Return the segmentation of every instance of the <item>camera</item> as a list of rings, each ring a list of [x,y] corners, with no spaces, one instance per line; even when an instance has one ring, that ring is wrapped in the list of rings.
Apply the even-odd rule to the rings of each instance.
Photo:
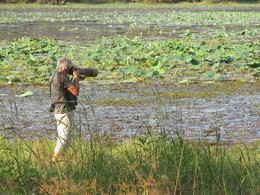
[[[80,75],[83,77],[96,77],[98,74],[98,69],[92,67],[88,68],[80,68],[73,66],[72,66],[69,72],[68,73],[68,74],[73,75],[73,71],[75,71],[79,70]]]

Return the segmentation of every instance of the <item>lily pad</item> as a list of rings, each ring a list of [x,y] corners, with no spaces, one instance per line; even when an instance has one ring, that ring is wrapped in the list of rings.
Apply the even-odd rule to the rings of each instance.
[[[33,95],[33,91],[32,93],[30,90],[26,92],[18,95],[14,95],[17,97],[27,97]]]
[[[217,80],[222,78],[222,75],[213,71],[208,71],[204,73],[203,72],[203,76],[206,80],[207,79]]]

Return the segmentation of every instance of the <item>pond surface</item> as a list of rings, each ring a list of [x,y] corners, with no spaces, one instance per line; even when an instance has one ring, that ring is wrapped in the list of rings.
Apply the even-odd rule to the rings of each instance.
[[[62,40],[73,40],[88,44],[96,43],[99,38],[105,36],[125,36],[129,37],[142,36],[148,41],[154,41],[172,38],[177,38],[182,36],[186,33],[193,33],[201,37],[211,37],[213,33],[220,32],[229,33],[237,33],[236,38],[237,40],[242,33],[244,39],[253,39],[245,36],[245,31],[250,31],[254,39],[259,37],[259,26],[260,17],[258,13],[260,12],[260,6],[255,5],[239,6],[228,6],[173,6],[152,6],[116,7],[106,8],[102,7],[84,8],[62,8],[64,7],[38,8],[0,9],[0,39],[20,38],[26,36],[33,37],[43,37],[54,38]]]
[[[260,91],[259,93],[260,83],[231,83],[184,85],[176,85],[172,83],[164,84],[113,84],[107,85],[95,83],[88,84],[85,82],[81,88],[81,93],[78,98],[80,102],[75,113],[76,122],[78,127],[76,132],[81,134],[82,139],[88,139],[93,133],[104,134],[115,140],[120,140],[150,132],[165,132],[170,135],[176,136],[177,133],[184,138],[191,141],[199,141],[214,144],[219,137],[222,145],[233,145],[241,142],[246,143],[250,143],[260,138],[260,122],[259,118],[260,114]],[[56,128],[52,114],[48,112],[49,104],[49,94],[48,87],[44,86],[30,86],[9,86],[1,87],[1,92],[0,101],[1,105],[0,120],[0,132],[3,136],[12,140],[18,137],[22,137],[26,139],[54,139],[56,134]],[[34,95],[27,97],[16,97],[15,95],[23,93],[30,90]]]

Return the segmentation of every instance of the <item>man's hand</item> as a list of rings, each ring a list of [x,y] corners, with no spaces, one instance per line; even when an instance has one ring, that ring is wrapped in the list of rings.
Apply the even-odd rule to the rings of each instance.
[[[80,75],[79,78],[80,81],[84,80],[86,77],[85,75]]]
[[[79,81],[81,81],[85,79],[87,77],[84,75],[80,75],[80,73],[78,69],[74,71],[73,70],[73,74],[75,78],[79,78]]]
[[[68,89],[73,95],[77,96],[79,93],[80,88],[79,85],[80,75],[79,70],[74,70],[73,73],[73,77],[74,75],[75,79],[72,86],[68,87]]]
[[[80,77],[80,73],[78,69],[73,71],[73,75],[75,78],[79,78]]]

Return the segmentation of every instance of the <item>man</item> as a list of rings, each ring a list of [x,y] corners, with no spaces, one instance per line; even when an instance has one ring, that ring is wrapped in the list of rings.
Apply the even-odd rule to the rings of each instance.
[[[57,124],[57,130],[58,136],[56,146],[54,152],[53,161],[58,161],[61,153],[66,151],[71,140],[71,132],[74,126],[73,113],[77,104],[77,96],[80,90],[79,82],[80,78],[79,70],[73,70],[74,81],[71,81],[68,75],[72,68],[72,64],[71,60],[63,56],[57,63],[57,70],[53,74],[50,79],[50,89],[52,104],[52,110],[54,113]]]

